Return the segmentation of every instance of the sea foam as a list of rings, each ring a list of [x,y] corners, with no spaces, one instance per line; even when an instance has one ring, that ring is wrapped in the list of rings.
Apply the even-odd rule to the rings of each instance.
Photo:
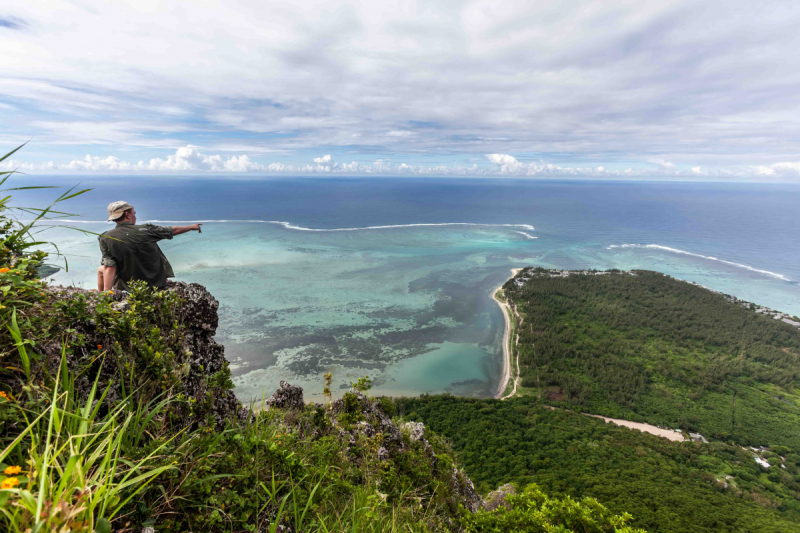
[[[612,245],[607,247],[609,250],[617,248],[640,248],[661,250],[673,253],[695,257],[707,260],[715,261],[730,265],[735,267],[744,269],[786,281],[791,281],[791,279],[781,274],[761,269],[727,260],[686,251],[661,245],[653,244],[623,244],[621,245]]]
[[[447,223],[420,223],[343,228],[333,228],[327,229],[302,227],[289,222],[264,220],[146,220],[141,223],[173,224],[216,223],[251,223],[272,224],[279,225],[292,230],[319,232],[333,232],[390,229],[414,227],[464,226],[485,227],[504,227],[521,228],[530,231],[535,231],[534,226],[527,224],[492,224],[457,222]],[[109,222],[103,221],[68,220],[53,220],[50,222],[69,223],[92,224],[110,224]],[[529,235],[523,232],[517,232],[525,234],[528,238],[538,238]]]

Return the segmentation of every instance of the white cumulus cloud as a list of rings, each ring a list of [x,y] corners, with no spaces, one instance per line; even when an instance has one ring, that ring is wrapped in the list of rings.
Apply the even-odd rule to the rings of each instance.
[[[262,170],[263,166],[254,162],[245,154],[240,156],[231,156],[224,164],[225,170],[231,172],[248,172]]]
[[[760,165],[751,167],[757,176],[766,177],[796,177],[800,176],[800,162],[781,162],[768,165]]]
[[[672,169],[675,168],[675,164],[669,161],[662,159],[658,158],[654,158],[647,161],[658,166],[662,168],[668,169]]]
[[[123,161],[114,156],[110,156],[103,158],[99,156],[92,156],[87,154],[83,160],[73,160],[63,168],[70,170],[107,171],[132,170],[133,166],[131,163]]]
[[[140,162],[136,165],[136,170],[173,171],[184,171],[188,172],[197,171],[232,172],[247,172],[263,170],[263,166],[252,161],[247,155],[233,156],[226,159],[219,155],[207,155],[200,152],[195,146],[188,145],[178,149],[175,154],[169,155],[166,159],[158,158],[151,159],[148,163]]]
[[[266,167],[256,162],[252,161],[248,155],[244,154],[237,156],[224,157],[218,154],[210,155],[201,153],[195,146],[188,145],[177,149],[175,153],[164,158],[152,158],[148,162],[142,161],[135,163],[122,160],[115,156],[97,156],[87,155],[82,159],[73,160],[65,164],[57,164],[51,161],[43,163],[29,163],[12,160],[7,160],[0,163],[0,169],[7,170],[25,170],[97,172],[124,172],[128,173],[148,171],[161,172],[201,172],[205,171],[238,173],[273,170],[272,165]]]
[[[514,157],[508,154],[503,154],[495,153],[493,154],[487,154],[486,157],[490,162],[500,166],[500,171],[503,173],[517,173],[524,165],[521,163]]]
[[[338,164],[330,154],[312,159],[314,163],[298,164],[287,162],[259,163],[246,154],[226,156],[206,153],[196,146],[188,145],[179,148],[169,156],[136,162],[126,161],[114,156],[87,156],[65,163],[44,162],[36,163],[10,159],[0,162],[0,170],[43,171],[48,173],[71,172],[104,172],[126,174],[191,173],[254,173],[284,175],[328,174],[332,175],[427,176],[504,177],[534,178],[539,177],[588,179],[593,178],[609,179],[706,180],[800,182],[800,162],[782,162],[744,167],[710,168],[703,166],[660,165],[654,169],[652,158],[642,162],[641,167],[611,168],[605,165],[591,166],[576,166],[550,163],[542,160],[523,163],[511,154],[499,153],[485,154],[488,164],[478,165],[449,164],[429,165],[385,159],[378,159],[371,162],[357,161]]]

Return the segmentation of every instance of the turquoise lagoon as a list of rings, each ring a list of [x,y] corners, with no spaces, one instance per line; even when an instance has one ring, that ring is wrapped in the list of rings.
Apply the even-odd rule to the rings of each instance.
[[[503,317],[489,295],[516,267],[653,269],[786,312],[800,316],[800,271],[795,236],[800,229],[790,206],[800,199],[800,189],[750,189],[732,185],[700,187],[692,184],[569,184],[480,180],[476,182],[387,180],[382,182],[315,180],[312,190],[307,182],[267,180],[246,184],[221,180],[192,185],[193,212],[153,198],[155,184],[147,182],[127,197],[142,215],[168,225],[222,210],[226,220],[206,221],[202,234],[192,233],[161,243],[180,280],[204,284],[220,302],[220,325],[216,339],[225,345],[238,395],[245,401],[271,394],[282,379],[303,387],[309,400],[321,397],[323,373],[332,372],[334,393],[340,393],[360,377],[370,375],[376,393],[410,395],[445,392],[486,397],[494,393],[500,377]],[[57,227],[50,235],[68,256],[70,269],[53,275],[54,283],[93,287],[98,256],[96,238]],[[104,231],[109,225],[89,219],[96,206],[87,202],[77,207],[87,216],[77,225],[89,231]],[[111,184],[98,183],[94,193],[105,192],[101,204],[119,195]],[[246,204],[251,195],[274,202],[269,210]],[[301,188],[306,196],[285,193]],[[347,203],[365,190],[356,205]],[[282,222],[269,222],[266,211]]]

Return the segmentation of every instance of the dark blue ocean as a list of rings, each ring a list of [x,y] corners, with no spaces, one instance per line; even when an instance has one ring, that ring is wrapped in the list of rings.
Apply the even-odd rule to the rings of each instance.
[[[362,374],[374,377],[379,392],[407,394],[448,391],[460,394],[489,395],[497,387],[502,316],[488,295],[518,266],[539,265],[550,268],[643,268],[656,270],[795,315],[800,315],[800,185],[701,183],[561,181],[478,179],[302,178],[239,179],[106,177],[83,179],[80,185],[94,190],[69,202],[63,209],[82,215],[77,225],[90,231],[105,231],[106,204],[123,199],[134,205],[141,220],[205,222],[203,233],[180,236],[161,245],[182,280],[204,283],[221,302],[219,340],[224,341],[240,396],[250,398],[272,389],[280,379],[290,378],[314,393],[321,391],[321,374],[332,370],[336,384],[343,387]],[[55,275],[55,282],[92,286],[99,255],[95,237],[57,228],[51,235],[69,257],[70,270]],[[74,185],[77,178],[17,177],[16,186],[39,184]],[[27,191],[16,197],[21,205],[41,205],[54,191]]]

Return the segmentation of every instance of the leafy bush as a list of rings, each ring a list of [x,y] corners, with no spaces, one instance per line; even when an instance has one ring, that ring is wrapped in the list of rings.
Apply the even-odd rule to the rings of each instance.
[[[594,498],[583,498],[580,502],[568,497],[561,499],[550,498],[541,491],[537,485],[530,484],[519,494],[508,496],[506,504],[493,511],[464,515],[463,524],[470,532],[479,533],[609,533],[645,533],[645,530],[632,528],[626,524],[631,518],[629,514],[613,515]]]

